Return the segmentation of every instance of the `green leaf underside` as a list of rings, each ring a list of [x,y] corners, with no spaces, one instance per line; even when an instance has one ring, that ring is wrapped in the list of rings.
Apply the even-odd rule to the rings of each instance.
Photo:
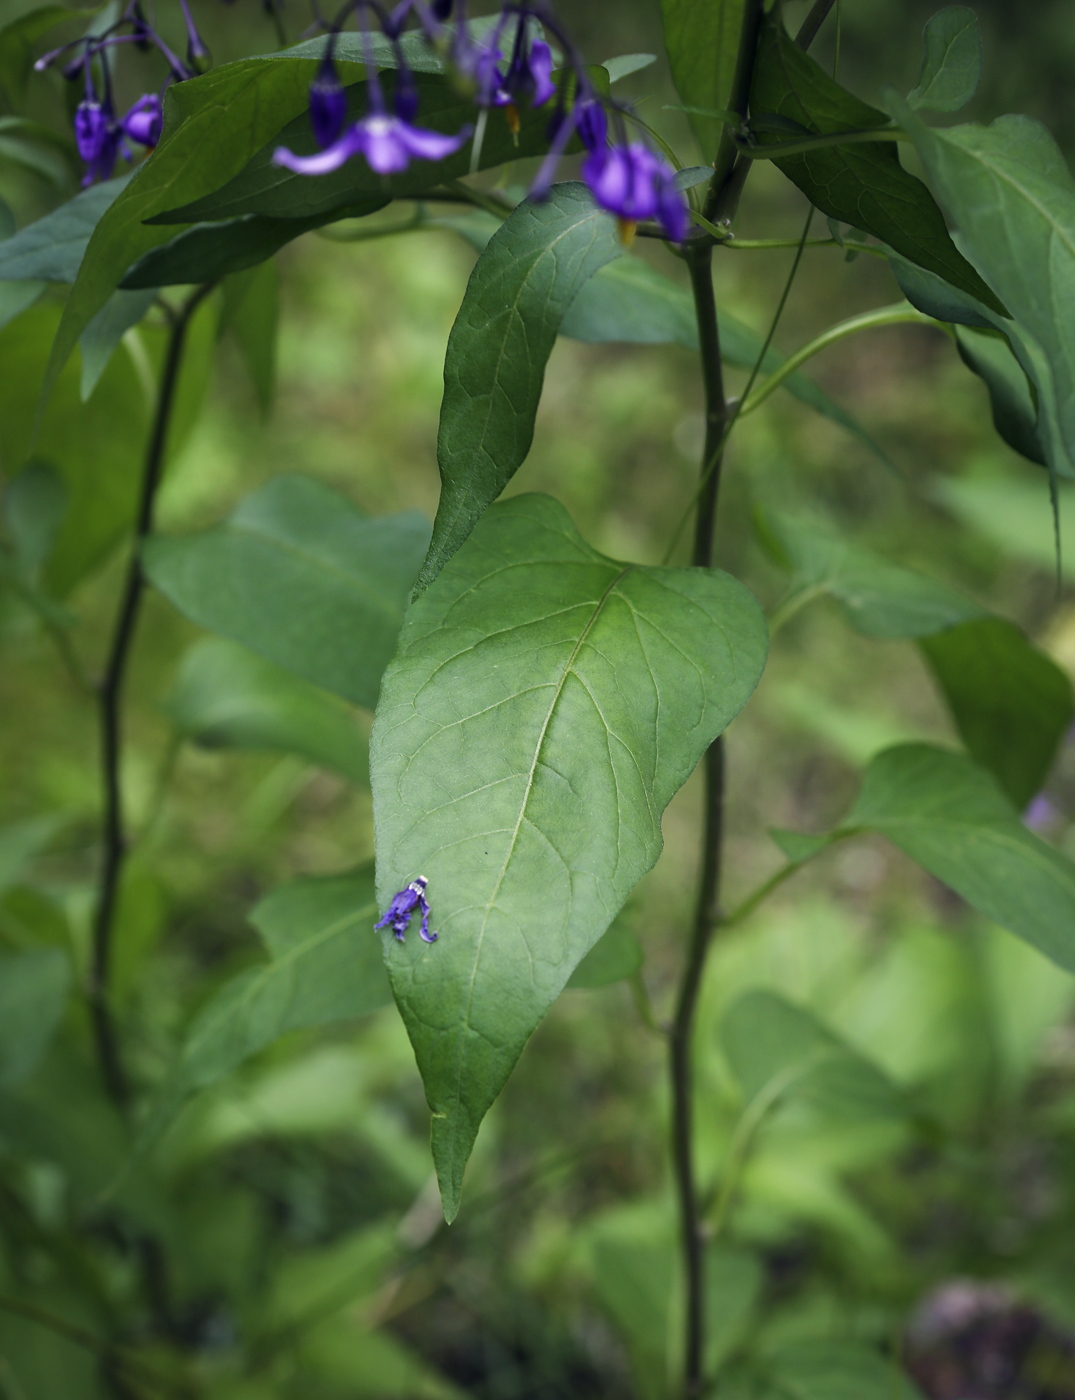
[[[793,588],[827,593],[837,601],[849,624],[864,636],[886,640],[923,637],[988,614],[980,606],[927,576],[891,563],[870,551],[834,538],[792,517],[769,511],[758,514],[758,528],[768,549],[793,575]]]
[[[920,645],[943,692],[970,755],[997,778],[1012,803],[1021,810],[1042,787],[1073,717],[1072,681],[1050,658],[1030,644],[1017,626],[999,618],[980,618],[920,640]]]
[[[155,223],[168,224],[223,220],[254,214],[272,218],[327,220],[345,217],[348,208],[363,201],[411,198],[434,186],[468,174],[471,161],[471,142],[465,142],[457,153],[435,163],[414,159],[406,170],[391,176],[379,176],[361,157],[350,160],[336,172],[316,177],[300,175],[272,163],[272,154],[280,144],[303,156],[318,150],[305,109],[250,157],[234,178],[205,197],[185,205],[160,205]],[[548,148],[548,109],[533,109],[525,105],[519,109],[520,127],[517,146],[500,110],[492,110],[482,144],[480,166],[484,170],[521,157],[543,154]],[[459,94],[444,77],[418,75],[415,80],[420,99],[419,119],[422,126],[453,135],[474,121],[474,102]],[[360,81],[347,89],[349,120],[356,120],[365,113],[368,103],[368,84]],[[387,94],[392,90],[392,74],[382,80]]]
[[[939,130],[928,128],[901,99],[889,90],[885,97],[894,115],[906,127],[964,247],[990,281],[1015,321],[993,323],[1009,336],[1014,353],[1038,392],[1037,436],[1046,456],[1051,476],[1075,476],[1075,346],[1070,309],[1075,299],[1075,182],[1056,143],[1043,125],[1026,116],[1002,116],[986,128],[973,123]]]
[[[932,271],[1004,315],[1005,307],[951,241],[943,216],[926,185],[902,168],[894,141],[823,148],[774,162],[824,214],[875,235],[912,261]],[[763,24],[751,95],[751,112],[756,115],[772,113],[792,120],[812,133],[827,134],[888,125],[887,114],[865,104],[834,82],[809,55],[802,52],[786,33],[779,18],[769,16]],[[778,134],[760,140],[785,140]]]
[[[965,6],[947,6],[929,19],[925,27],[923,64],[916,87],[908,96],[908,103],[915,108],[944,112],[956,112],[974,97],[980,81],[983,62],[981,37],[977,17],[973,10]]]
[[[475,265],[448,341],[444,370],[445,384],[438,437],[438,461],[443,485],[431,542],[416,588],[416,594],[427,588],[511,479],[529,451],[546,366],[564,315],[588,278],[623,252],[612,217],[597,208],[588,189],[578,182],[554,186],[545,202],[520,204],[491,239]]]
[[[770,990],[753,990],[741,995],[726,1012],[719,1032],[724,1053],[742,1091],[745,1104],[769,1099],[773,1104],[787,1096],[805,1098],[828,1116],[855,1120],[901,1116],[906,1112],[895,1088],[884,1072],[827,1029],[812,1013]]]
[[[1068,971],[1075,971],[1075,866],[1027,829],[993,778],[968,758],[925,744],[907,744],[884,751],[867,766],[860,797],[840,830],[878,831],[987,918],[1027,941]]]
[[[267,964],[239,974],[221,987],[192,1023],[174,1069],[160,1091],[139,1136],[143,1150],[161,1135],[189,1095],[218,1081],[288,1031],[354,1020],[390,1002],[391,996],[384,970],[379,940],[372,927],[376,920],[372,866],[366,865],[341,875],[298,879],[278,888],[258,904],[250,916],[271,958]]]
[[[296,675],[370,710],[375,706],[382,672],[394,650],[406,600],[428,540],[428,523],[417,511],[386,518],[366,518],[347,498],[309,478],[283,474],[247,498],[221,526],[185,537],[154,537],[145,546],[143,560],[149,580],[190,620],[245,646]]]
[[[1038,413],[1034,389],[1011,349],[1010,343],[1003,336],[958,325],[955,330],[957,348],[964,363],[983,380],[989,395],[994,426],[998,434],[1012,449],[1038,465],[1047,465],[1046,454],[1037,430]]]
[[[732,83],[744,10],[743,0],[662,0],[661,7],[665,47],[676,88],[685,105],[700,109],[722,110],[727,107]],[[695,110],[687,115],[704,158],[709,162],[715,157],[722,129],[720,122]]]
[[[164,707],[180,731],[205,747],[284,751],[294,753],[339,772],[355,783],[368,784],[368,745],[347,705],[223,638],[205,638],[186,652],[175,686]]]
[[[380,907],[419,872],[427,875],[437,944],[385,937],[385,960],[433,1111],[432,1147],[447,1219],[457,1214],[464,1168],[482,1118],[507,1079],[529,1035],[661,850],[660,814],[708,746],[744,704],[761,674],[768,646],[764,617],[744,587],[718,571],[643,568],[609,561],[585,544],[560,505],[544,496],[520,496],[491,509],[464,548],[409,610],[396,656],[387,670],[370,742]]]

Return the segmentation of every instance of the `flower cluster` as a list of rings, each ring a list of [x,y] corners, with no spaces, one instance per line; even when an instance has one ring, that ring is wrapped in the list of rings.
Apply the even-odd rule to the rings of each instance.
[[[40,73],[62,59],[64,78],[83,83],[83,96],[75,111],[74,130],[78,152],[86,167],[83,186],[111,177],[120,154],[130,163],[134,156],[132,144],[152,151],[161,137],[163,90],[144,94],[120,117],[115,113],[110,56],[119,46],[131,44],[142,50],[156,49],[164,58],[168,68],[165,88],[172,82],[185,80],[206,69],[210,56],[195,27],[186,0],[180,0],[187,27],[188,41],[186,62],[180,59],[147,21],[139,0],[130,0],[119,19],[98,34],[90,34],[43,55],[34,65]]]
[[[479,37],[471,31],[460,0],[456,24],[449,25],[454,0],[403,0],[389,13],[375,0],[350,0],[329,34],[325,55],[310,90],[310,120],[319,152],[305,156],[279,146],[273,161],[299,174],[314,176],[329,173],[360,154],[377,173],[390,176],[407,168],[412,158],[437,161],[457,152],[472,135],[478,147],[490,110],[501,110],[514,136],[520,131],[519,106],[552,107],[548,122],[549,151],[530,192],[538,199],[547,191],[562,155],[575,136],[587,152],[581,171],[599,206],[617,216],[628,240],[639,220],[656,220],[668,238],[679,243],[688,231],[687,205],[670,165],[642,141],[626,138],[625,109],[597,95],[584,64],[543,0],[507,0],[492,26]],[[447,69],[478,110],[478,122],[449,135],[416,124],[420,97],[399,41],[412,14],[430,44],[444,55]],[[363,27],[367,79],[367,110],[356,120],[348,122],[348,101],[334,62],[334,48],[343,23],[356,12]],[[397,73],[391,108],[386,101],[374,59],[370,23],[375,22],[394,48]],[[565,57],[560,83],[553,79],[554,56],[545,33],[561,46]]]

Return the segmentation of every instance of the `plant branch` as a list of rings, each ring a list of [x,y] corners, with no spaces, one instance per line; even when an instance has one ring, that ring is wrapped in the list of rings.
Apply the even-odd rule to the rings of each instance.
[[[213,286],[201,286],[174,315],[150,440],[147,448],[131,555],[99,697],[105,806],[104,821],[104,863],[94,924],[88,995],[97,1054],[105,1086],[118,1107],[127,1105],[128,1086],[119,1052],[109,1001],[109,979],[116,904],[127,844],[124,824],[120,775],[122,689],[145,583],[141,562],[141,546],[152,528],[153,507],[163,468],[166,442],[187,328],[194,312]]]
[[[792,374],[814,355],[845,338],[863,331],[890,325],[913,323],[938,326],[934,319],[904,302],[855,316],[828,329],[788,358],[752,392],[744,396],[740,409],[742,416],[751,413],[758,407]]]
[[[713,162],[714,174],[709,184],[702,210],[707,219],[715,223],[730,219],[729,206],[738,203],[738,195],[741,190],[741,179],[737,180],[735,168],[738,156],[734,129],[726,124],[722,129],[716,156]],[[747,113],[759,32],[763,13],[763,0],[746,0],[736,62],[727,109],[745,120]]]
[[[815,3],[801,26],[795,40],[796,44],[803,50],[807,50],[820,29],[832,8],[836,0],[815,0]]]

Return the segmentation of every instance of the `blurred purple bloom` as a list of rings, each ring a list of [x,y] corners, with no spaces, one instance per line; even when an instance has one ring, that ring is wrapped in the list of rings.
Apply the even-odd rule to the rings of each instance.
[[[1032,831],[1040,832],[1049,828],[1057,819],[1060,814],[1054,805],[1044,793],[1040,793],[1031,800],[1023,815],[1024,824]]]
[[[666,162],[639,142],[591,152],[582,166],[582,174],[599,205],[622,220],[632,223],[647,219],[658,219],[670,241],[679,242],[685,237],[689,225],[685,197],[675,189],[673,170]]]
[[[430,907],[424,894],[428,883],[427,877],[421,875],[394,896],[384,916],[374,927],[378,930],[390,925],[397,939],[402,942],[415,908],[420,907],[422,914],[420,936],[427,943],[435,942],[438,936],[436,932],[430,933],[429,929]]]
[[[149,148],[155,147],[159,141],[162,127],[162,105],[160,97],[155,94],[146,94],[139,98],[122,119],[119,125],[125,136]]]
[[[460,148],[469,136],[472,128],[466,127],[454,137],[416,127],[398,117],[382,112],[373,112],[361,121],[349,126],[333,144],[318,154],[306,157],[296,155],[283,147],[277,147],[272,161],[301,175],[321,175],[336,170],[356,154],[364,155],[371,168],[381,174],[396,174],[406,169],[412,157],[434,161],[443,159]]]
[[[510,66],[502,81],[501,89],[509,101],[515,102],[525,97],[533,107],[543,106],[557,91],[551,79],[552,65],[552,54],[547,44],[540,40],[535,40],[529,46],[528,51],[523,43],[518,44]]]
[[[607,140],[607,121],[603,105],[597,98],[592,97],[576,103],[574,113],[576,128],[585,147],[592,153],[600,153],[604,151]]]
[[[340,135],[344,125],[347,109],[347,96],[339,79],[330,52],[325,58],[310,88],[310,119],[317,144],[323,149],[332,145]]]

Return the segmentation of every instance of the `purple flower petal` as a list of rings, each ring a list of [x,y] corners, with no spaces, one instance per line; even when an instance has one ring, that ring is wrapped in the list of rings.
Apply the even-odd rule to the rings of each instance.
[[[454,153],[464,144],[471,134],[473,129],[469,124],[453,137],[430,130],[419,128],[400,122],[400,139],[412,155],[432,161],[441,160]]]
[[[575,108],[575,117],[577,129],[582,142],[591,153],[603,153],[606,145],[607,137],[607,122],[603,105],[595,98],[577,104]]]
[[[529,70],[533,89],[531,104],[536,107],[544,105],[556,92],[555,84],[551,80],[553,62],[550,47],[541,40],[535,40],[531,46],[529,56]]]
[[[303,175],[319,175],[329,173],[339,168],[350,158],[363,151],[364,145],[357,124],[348,128],[332,146],[312,156],[298,156],[282,146],[275,149],[272,159],[273,163]]]
[[[371,168],[381,174],[394,174],[405,170],[409,164],[409,150],[401,134],[407,127],[400,119],[381,115],[375,115],[367,118],[354,128],[358,148],[365,156]]]
[[[160,138],[162,123],[162,105],[158,94],[146,94],[133,105],[121,120],[120,126],[125,136],[147,147],[155,147]]]

